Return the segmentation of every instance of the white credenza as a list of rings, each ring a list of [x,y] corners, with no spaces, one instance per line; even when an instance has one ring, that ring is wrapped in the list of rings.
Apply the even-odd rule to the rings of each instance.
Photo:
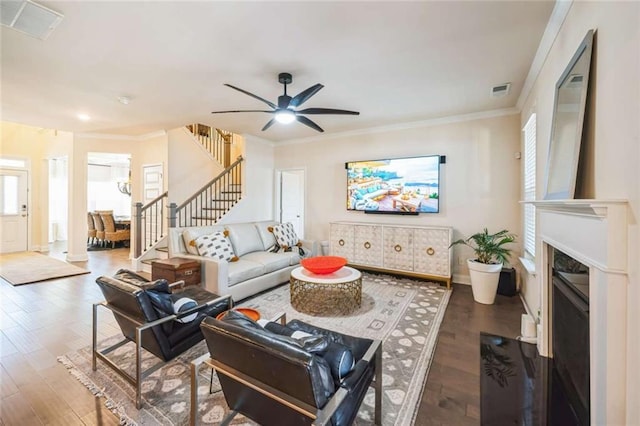
[[[332,255],[345,257],[350,265],[361,268],[379,271],[385,271],[445,281],[449,288],[451,283],[452,255],[451,245],[453,229],[449,227],[421,226],[411,226],[346,222],[332,222],[330,226],[330,247]]]

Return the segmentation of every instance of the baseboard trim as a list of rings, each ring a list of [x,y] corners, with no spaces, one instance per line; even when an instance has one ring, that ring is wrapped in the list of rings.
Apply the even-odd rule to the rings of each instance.
[[[459,284],[471,285],[470,279],[470,275],[458,274],[453,274],[453,282]]]
[[[86,253],[84,254],[75,255],[67,254],[66,259],[66,261],[71,262],[81,262],[88,261],[88,256]]]

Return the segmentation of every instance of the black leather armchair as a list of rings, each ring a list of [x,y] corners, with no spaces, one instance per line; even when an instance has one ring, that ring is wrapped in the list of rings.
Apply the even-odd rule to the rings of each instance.
[[[166,280],[150,281],[135,273],[127,270],[119,270],[114,277],[102,276],[95,280],[101,289],[106,301],[93,304],[92,369],[96,370],[96,360],[100,359],[122,377],[136,388],[136,407],[141,408],[141,382],[164,363],[160,363],[142,372],[142,347],[166,363],[204,339],[199,325],[207,315],[215,315],[231,308],[233,303],[229,296],[220,297],[198,287],[188,287],[180,291],[174,291],[185,284],[181,281],[169,285]],[[106,308],[112,312],[125,338],[112,346],[99,350],[97,346],[98,307]],[[129,342],[134,342],[136,346],[136,362],[135,377],[120,368],[107,354]],[[193,306],[176,315],[173,311],[173,301],[182,298],[188,298],[194,300]]]
[[[227,424],[238,412],[264,426],[309,425],[349,425],[353,423],[369,386],[373,384],[375,391],[375,424],[381,425],[381,341],[348,336],[295,320],[286,324],[286,329],[305,332],[312,336],[299,340],[269,331],[240,314],[230,313],[221,320],[207,318],[200,324],[210,352],[210,358],[192,361],[192,381],[191,424],[197,423],[198,402],[196,391],[198,362],[203,363],[216,370],[227,402],[232,411],[222,424]],[[344,377],[335,377],[333,361],[327,361],[329,347],[346,348],[354,362]],[[283,313],[280,322],[286,322]]]

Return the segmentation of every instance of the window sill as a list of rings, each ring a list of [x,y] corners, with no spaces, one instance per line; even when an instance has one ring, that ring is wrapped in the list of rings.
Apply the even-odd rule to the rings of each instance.
[[[527,272],[529,274],[535,276],[536,274],[535,262],[533,260],[522,257],[519,257],[520,262]]]

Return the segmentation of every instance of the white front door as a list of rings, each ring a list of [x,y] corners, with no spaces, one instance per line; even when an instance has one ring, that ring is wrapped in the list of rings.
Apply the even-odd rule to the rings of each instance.
[[[291,222],[299,239],[304,239],[304,180],[305,174],[304,170],[290,170],[288,171],[281,171],[280,188],[280,222],[283,223]]]
[[[0,169],[0,227],[1,231],[0,249],[0,253],[18,252],[27,250],[28,233],[28,212],[27,199],[28,201],[27,171],[21,170]]]

